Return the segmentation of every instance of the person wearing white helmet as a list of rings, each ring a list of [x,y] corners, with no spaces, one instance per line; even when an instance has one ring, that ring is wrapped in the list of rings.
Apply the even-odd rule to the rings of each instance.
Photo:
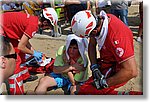
[[[132,91],[126,92],[115,91],[115,89],[123,85],[131,79],[137,76],[138,72],[136,63],[134,55],[133,39],[133,35],[131,30],[119,19],[113,15],[111,14],[107,14],[103,11],[102,10],[98,16],[93,16],[93,15],[90,11],[86,10],[87,11],[81,11],[75,14],[73,18],[72,19],[71,25],[73,33],[74,33],[78,36],[83,37],[89,37],[88,55],[91,63],[90,68],[92,72],[92,75],[86,83],[81,86],[79,91],[78,94],[100,94],[104,95],[109,94],[142,94],[142,92],[136,92]],[[100,58],[97,58],[97,53],[96,46],[98,43],[98,50],[100,54]]]
[[[29,41],[35,34],[38,30],[39,27],[41,27],[44,29],[46,29],[50,27],[50,25],[54,25],[57,24],[58,19],[57,18],[55,12],[53,8],[46,8],[43,10],[43,14],[45,18],[44,20],[43,18],[36,16],[32,16],[28,14],[21,12],[7,12],[0,15],[2,19],[0,19],[0,26],[1,26],[0,30],[0,34],[4,36],[8,39],[9,39],[13,46],[17,55],[16,69],[15,70],[14,75],[9,78],[10,90],[10,94],[24,94],[23,85],[23,80],[28,81],[32,81],[38,78],[37,77],[37,76],[30,75],[27,68],[26,67],[22,68],[20,68],[20,64],[24,63],[25,61],[25,54],[29,54],[35,57],[37,61],[39,61],[40,62],[42,58],[42,54],[40,51],[36,51],[31,45]]]

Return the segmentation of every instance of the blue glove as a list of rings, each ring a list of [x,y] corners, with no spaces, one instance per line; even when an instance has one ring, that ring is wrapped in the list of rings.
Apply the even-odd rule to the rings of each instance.
[[[104,76],[100,71],[99,68],[101,67],[97,64],[92,64],[94,65],[91,65],[90,69],[91,69],[94,82],[94,86],[98,89],[101,89],[109,87],[108,86],[106,82],[106,80]]]
[[[42,60],[42,56],[43,54],[41,52],[34,50],[34,54],[33,55],[38,62],[41,62]]]

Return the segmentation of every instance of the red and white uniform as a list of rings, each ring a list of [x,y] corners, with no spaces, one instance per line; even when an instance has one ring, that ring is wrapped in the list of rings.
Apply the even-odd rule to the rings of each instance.
[[[100,66],[100,70],[104,76],[108,71],[111,67],[111,70],[107,76],[107,78],[112,76],[116,73],[121,69],[120,63],[121,63],[133,57],[134,57],[133,37],[131,30],[125,25],[120,21],[119,20],[119,19],[114,16],[110,14],[107,15],[110,17],[110,21],[108,25],[108,33],[103,46],[100,51],[100,58],[98,59],[98,63],[99,63],[101,67]],[[104,95],[109,94],[120,94],[120,92],[114,91],[114,89],[121,86],[125,84],[125,83],[107,88],[106,89],[98,90],[92,85],[93,80],[92,76],[85,84],[80,87],[79,95],[80,94],[100,94]],[[132,94],[132,91],[131,93],[127,93],[125,92],[121,94]]]
[[[19,41],[23,35],[24,34],[25,34],[30,38],[32,38],[38,29],[38,17],[34,16],[31,16],[24,13],[18,12],[8,12],[0,15],[2,18],[2,22],[0,24],[1,28],[0,29],[0,34],[2,34],[8,38],[9,38],[11,43],[12,43],[15,50],[18,55],[16,63],[16,67],[14,75],[9,78],[10,88],[10,93],[13,94],[22,94],[24,93],[23,86],[23,80],[27,79],[30,76],[27,68],[23,67],[24,68],[20,68],[20,64],[25,62],[25,54],[21,52],[21,51],[17,49]]]

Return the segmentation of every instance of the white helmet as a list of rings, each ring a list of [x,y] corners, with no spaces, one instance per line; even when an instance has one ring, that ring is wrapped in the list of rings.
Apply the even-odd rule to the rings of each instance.
[[[43,11],[43,15],[46,19],[50,20],[50,21],[53,26],[56,25],[57,25],[58,20],[58,16],[55,10],[53,9],[55,8],[44,8]]]
[[[80,37],[83,37],[81,38],[89,36],[91,32],[96,26],[96,20],[92,14],[90,10],[83,10],[85,11],[80,11],[73,16],[71,23],[71,25],[73,33]]]

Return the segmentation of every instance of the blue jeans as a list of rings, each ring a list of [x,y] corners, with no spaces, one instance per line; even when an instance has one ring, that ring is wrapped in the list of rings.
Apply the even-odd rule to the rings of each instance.
[[[124,24],[128,26],[128,17],[127,19],[128,15],[128,9],[117,10],[115,9],[111,9],[111,11],[109,11],[117,17],[121,19],[124,23]]]

